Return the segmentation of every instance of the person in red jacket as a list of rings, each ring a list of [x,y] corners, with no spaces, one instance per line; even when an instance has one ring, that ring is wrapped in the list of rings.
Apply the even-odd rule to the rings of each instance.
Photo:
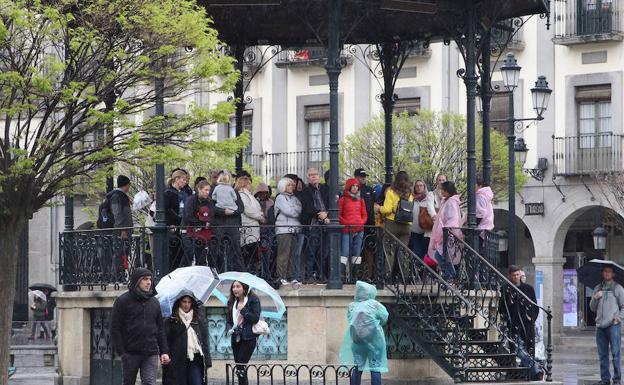
[[[340,198],[338,203],[339,215],[339,223],[344,226],[342,237],[342,253],[341,262],[346,265],[350,255],[352,264],[360,264],[360,255],[362,247],[364,227],[362,226],[366,224],[368,217],[365,201],[360,197],[360,185],[357,179],[353,178],[346,181],[344,196]]]

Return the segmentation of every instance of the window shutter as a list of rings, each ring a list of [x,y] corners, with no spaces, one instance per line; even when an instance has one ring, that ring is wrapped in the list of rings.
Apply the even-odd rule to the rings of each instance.
[[[575,91],[575,97],[576,101],[581,102],[606,101],[611,101],[611,85],[609,84],[604,85],[594,85],[588,86],[576,87]]]
[[[508,122],[494,122],[494,120],[498,120],[509,119],[509,92],[498,92],[494,94],[493,93],[490,105],[490,112],[491,128],[495,130],[504,134],[507,134],[508,130]]]
[[[399,99],[395,102],[394,111],[395,113],[400,114],[406,111],[410,115],[416,114],[420,108],[420,98],[406,98],[404,99]]]
[[[329,105],[317,105],[315,106],[305,106],[304,119],[307,121],[330,120],[330,112]]]

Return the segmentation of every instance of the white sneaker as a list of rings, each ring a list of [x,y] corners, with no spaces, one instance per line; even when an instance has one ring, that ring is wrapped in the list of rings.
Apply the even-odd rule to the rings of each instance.
[[[349,258],[345,256],[341,256],[340,259],[341,264],[347,265],[348,264],[348,260]]]
[[[284,279],[280,279],[280,282],[282,286],[287,285],[288,285],[288,281]]]
[[[301,285],[301,282],[297,281],[299,280],[293,279],[291,282],[291,283],[293,286],[300,285]]]

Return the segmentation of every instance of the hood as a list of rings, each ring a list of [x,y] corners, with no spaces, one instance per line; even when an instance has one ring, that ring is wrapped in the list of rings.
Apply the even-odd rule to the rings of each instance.
[[[345,183],[345,194],[347,194],[350,192],[350,188],[354,185],[358,185],[358,187],[362,187],[361,186],[359,182],[356,178],[349,178],[351,179],[347,179]]]
[[[137,286],[141,278],[149,276],[153,277],[153,273],[149,270],[144,268],[135,268],[130,278],[128,285],[129,290],[131,291],[137,288]],[[154,288],[152,285],[152,292],[154,292]]]
[[[461,203],[461,196],[458,194],[455,195],[448,198],[447,197],[447,201],[456,201],[456,202],[459,206]]]
[[[355,290],[354,299],[355,301],[360,302],[365,301],[371,299],[375,299],[377,294],[377,289],[373,285],[366,283],[362,281],[357,281]]]
[[[486,199],[491,201],[492,200],[494,195],[492,190],[491,187],[487,186],[488,187],[483,187],[476,191],[476,195],[479,195],[485,197]]]
[[[110,191],[106,194],[106,198],[110,199],[114,194],[118,192],[122,192],[125,196],[127,194],[122,190],[120,188],[116,188]]]
[[[256,194],[262,192],[269,192],[269,189],[267,184],[263,183],[259,183],[256,188],[254,194]]]

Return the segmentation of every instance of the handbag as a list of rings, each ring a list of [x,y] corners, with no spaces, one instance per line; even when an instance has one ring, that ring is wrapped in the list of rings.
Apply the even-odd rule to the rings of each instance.
[[[436,268],[438,265],[438,264],[437,260],[433,258],[428,255],[425,255],[423,259],[423,262],[428,266],[432,268]]]
[[[395,213],[395,222],[400,223],[411,223],[413,220],[413,216],[414,202],[401,198],[398,203],[396,212]]]
[[[252,326],[252,332],[257,335],[265,335],[265,336],[270,334],[270,329],[268,323],[262,319],[259,320],[259,321]]]
[[[423,230],[432,230],[433,226],[433,220],[431,216],[430,216],[426,207],[420,207],[419,210],[419,214],[418,219],[419,227]]]

